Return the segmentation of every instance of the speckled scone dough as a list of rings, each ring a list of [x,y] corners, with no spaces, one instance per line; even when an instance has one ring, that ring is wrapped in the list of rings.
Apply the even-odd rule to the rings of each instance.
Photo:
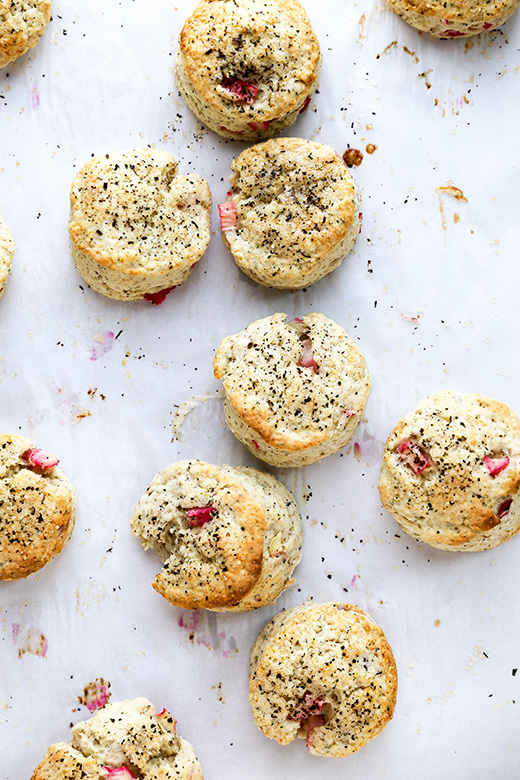
[[[479,2],[471,0],[417,0],[388,0],[390,6],[404,21],[421,31],[429,32],[432,36],[444,39],[476,35],[496,28],[504,24],[509,17],[518,7],[520,0],[486,0]]]
[[[360,192],[342,159],[330,146],[297,138],[281,138],[270,140],[246,149],[232,163],[231,187],[227,202],[220,205],[222,237],[240,268],[254,280],[269,287],[294,289],[308,286],[334,270],[352,249],[360,230]]]
[[[135,149],[105,155],[87,162],[73,181],[70,198],[71,209],[69,227],[71,251],[76,268],[93,289],[111,298],[122,300],[135,300],[145,298],[157,303],[165,293],[185,281],[207,248],[210,238],[211,193],[207,182],[197,174],[179,175],[176,160],[167,152],[148,149]]]
[[[371,384],[365,360],[360,350],[341,327],[320,313],[314,313],[289,321],[284,313],[276,314],[254,322],[242,331],[223,340],[214,357],[214,374],[224,383],[226,420],[230,429],[252,454],[274,466],[300,467],[314,462],[335,452],[347,444],[361,418],[370,392]]]
[[[386,442],[379,484],[379,490],[383,506],[390,512],[405,531],[418,539],[443,550],[479,551],[491,548],[508,540],[520,528],[520,421],[506,405],[489,398],[469,393],[442,392],[428,397],[412,412],[404,417],[393,430]]]
[[[14,243],[8,227],[4,220],[0,216],[0,298],[3,296],[11,270],[12,261],[14,253]]]
[[[393,716],[397,692],[397,671],[392,651],[381,628],[358,607],[339,603],[316,604],[308,603],[278,614],[261,632],[252,648],[250,660],[250,705],[256,724],[265,735],[283,745],[289,744],[295,737],[305,737],[307,747],[313,755],[340,758],[357,751],[380,733]]]
[[[242,140],[261,140],[272,136],[295,121],[308,105],[319,75],[321,60],[320,48],[305,11],[297,0],[201,0],[183,27],[176,62],[177,86],[186,103],[201,122],[224,137]]]
[[[3,67],[19,57],[35,46],[45,30],[51,16],[51,0],[0,0],[0,67]]]
[[[74,488],[58,466],[58,460],[36,448],[28,439],[18,435],[1,434],[0,439],[0,580],[15,580],[26,577],[40,569],[60,553],[72,534],[76,512],[76,502]]]
[[[302,533],[301,520],[294,499],[281,483],[272,476],[248,467],[217,466],[195,460],[178,461],[157,475],[137,505],[131,520],[132,531],[139,538],[145,549],[153,548],[163,560],[163,567],[152,586],[173,605],[188,609],[204,608],[217,611],[243,611],[257,608],[273,602],[291,581],[291,575],[301,556]]]
[[[191,744],[179,736],[176,729],[176,722],[167,710],[156,713],[152,704],[145,697],[106,705],[89,720],[80,722],[72,728],[72,743],[57,743],[51,746],[33,774],[30,780],[119,780],[130,780],[135,777],[144,780],[203,780],[202,771]]]

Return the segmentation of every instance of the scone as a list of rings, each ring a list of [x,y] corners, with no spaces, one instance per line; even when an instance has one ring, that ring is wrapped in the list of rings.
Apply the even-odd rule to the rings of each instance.
[[[4,220],[0,216],[0,298],[3,296],[11,270],[12,261],[14,253],[14,243],[8,227]]]
[[[51,17],[51,0],[3,0],[0,4],[0,67],[3,67],[19,57],[35,46],[42,35]]]
[[[57,743],[50,746],[46,754],[32,775],[31,780],[133,780],[203,780],[202,771],[191,744],[178,735],[175,721],[168,711],[164,709],[157,713],[151,703],[144,697],[106,705],[88,720],[80,722],[73,727],[71,743]]]
[[[76,512],[76,502],[74,488],[57,465],[58,459],[37,448],[26,438],[17,435],[1,434],[0,439],[0,580],[15,580],[26,577],[40,569],[60,553],[72,534]]]
[[[489,398],[470,393],[440,392],[425,399],[417,408],[398,423],[386,442],[379,483],[379,491],[383,505],[406,532],[418,539],[443,550],[478,551],[488,549],[508,540],[520,528],[520,421],[507,406]]]
[[[177,86],[187,105],[202,123],[222,136],[243,141],[267,139],[293,123],[308,106],[319,75],[321,60],[320,48],[305,11],[297,0],[201,0],[185,23],[181,33],[176,63]]]
[[[255,723],[265,735],[283,745],[289,744],[296,737],[305,737],[307,747],[313,755],[340,758],[357,751],[380,733],[393,716],[397,692],[397,671],[392,651],[381,628],[357,606],[338,603],[316,604],[310,602],[278,614],[260,633],[251,651],[250,664],[250,704]]]
[[[361,418],[370,392],[371,384],[365,360],[360,350],[341,327],[320,313],[313,313],[288,321],[284,312],[253,322],[242,331],[223,340],[214,357],[214,374],[224,383],[226,420],[230,429],[254,456],[274,466],[300,467],[314,462],[335,452],[347,444]]]
[[[435,37],[443,39],[476,35],[496,28],[504,24],[509,17],[519,5],[520,0],[486,0],[482,3],[471,0],[429,0],[388,0],[390,7],[406,22],[420,31],[428,32]]]
[[[243,151],[232,163],[231,187],[227,201],[219,206],[222,237],[239,268],[257,282],[269,287],[294,289],[308,286],[334,270],[352,249],[360,230],[360,192],[342,159],[330,146],[297,138],[279,138],[257,144]]]
[[[211,193],[207,182],[197,174],[179,175],[176,160],[167,152],[144,148],[117,152],[93,159],[83,166],[73,182],[70,197],[71,206],[69,228],[71,252],[77,270],[94,290],[111,298],[121,300],[146,299],[157,305],[176,286],[185,281],[207,248],[210,238]]]
[[[195,460],[178,461],[157,475],[137,505],[131,520],[132,531],[140,540],[145,549],[153,548],[161,558],[164,567],[154,580],[153,587],[173,605],[191,610],[202,608],[218,611],[242,611],[257,608],[273,602],[291,581],[291,575],[301,556],[302,532],[301,519],[293,497],[277,479],[254,468],[217,466]]]

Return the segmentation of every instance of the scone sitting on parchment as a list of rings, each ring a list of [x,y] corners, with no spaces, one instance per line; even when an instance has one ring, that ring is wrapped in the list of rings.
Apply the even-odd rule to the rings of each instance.
[[[93,289],[113,299],[124,300],[146,299],[153,303],[160,303],[168,292],[186,280],[208,246],[210,238],[211,193],[207,182],[197,174],[179,175],[176,160],[167,152],[144,148],[117,152],[93,159],[84,165],[72,183],[70,199],[71,208],[69,226],[71,253],[78,271]]]
[[[0,215],[0,298],[3,296],[11,270],[12,261],[14,253],[14,243],[11,234],[7,225]]]
[[[474,0],[430,0],[388,0],[390,7],[406,22],[420,31],[429,32],[432,36],[443,39],[472,36],[495,29],[502,26],[519,5],[520,0],[485,0],[481,3]]]
[[[1,434],[0,439],[0,580],[16,580],[26,577],[40,569],[60,553],[72,534],[76,512],[75,492],[71,484],[58,466],[58,459],[35,447],[30,440],[18,435]]]
[[[223,137],[245,141],[267,139],[293,123],[308,106],[319,75],[321,60],[320,48],[305,11],[297,0],[201,0],[182,28],[176,63],[176,80],[180,92],[188,106],[201,122]]]
[[[225,338],[216,352],[213,363],[215,376],[224,380],[226,422],[230,429],[252,454],[272,465],[282,467],[298,467],[307,465],[335,452],[347,444],[362,416],[370,392],[371,384],[366,362],[360,350],[341,327],[320,313],[315,312],[289,321],[284,313],[278,313],[252,323],[239,333]]]
[[[268,737],[286,746],[297,737],[305,737],[307,749],[314,755],[341,758],[357,751],[381,732],[393,716],[397,692],[397,671],[392,651],[381,628],[360,607],[338,603],[316,604],[309,602],[278,614],[260,633],[251,651],[250,662],[250,705],[256,725]]]
[[[219,205],[222,238],[230,250],[239,268],[256,281],[269,287],[294,289],[308,286],[333,271],[353,248],[360,230],[360,192],[342,159],[330,146],[298,138],[279,138],[257,144],[243,151],[232,163],[231,188],[226,202]]]
[[[35,46],[42,35],[51,17],[51,0],[1,0],[0,5],[0,68],[13,61]]]
[[[191,744],[178,735],[175,720],[166,709],[156,712],[152,704],[144,697],[106,705],[88,720],[80,722],[73,727],[71,743],[57,743],[50,746],[46,754],[32,775],[31,780],[133,780],[203,780],[202,771]]]
[[[386,442],[379,484],[379,490],[383,506],[390,512],[405,531],[418,539],[443,550],[479,551],[489,549],[507,540],[520,529],[520,421],[507,406],[490,398],[470,393],[440,392],[425,399],[417,408],[398,423]]]
[[[163,560],[163,567],[152,586],[173,605],[187,609],[204,608],[217,611],[243,611],[257,608],[273,602],[291,581],[291,575],[301,556],[302,534],[301,519],[293,497],[277,479],[254,468],[218,466],[195,460],[178,461],[157,475],[138,503],[131,520],[132,531],[140,540],[145,549],[153,548]]]

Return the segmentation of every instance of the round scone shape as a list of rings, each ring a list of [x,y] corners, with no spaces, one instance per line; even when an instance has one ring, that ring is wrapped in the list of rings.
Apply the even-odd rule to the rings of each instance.
[[[246,467],[216,466],[195,459],[178,462],[156,475],[146,492],[139,501],[131,519],[132,530],[145,549],[155,549],[164,564],[152,586],[173,605],[187,609],[205,608],[216,611],[244,611],[271,604],[292,581],[291,576],[301,556],[302,534],[301,520],[294,498],[274,476]]]
[[[385,446],[378,489],[383,505],[406,532],[418,539],[443,550],[479,551],[489,549],[507,540],[520,529],[520,422],[514,413],[501,402],[472,393],[462,394],[446,391],[429,396],[413,411],[400,421],[389,436]]]
[[[310,602],[278,614],[260,633],[251,651],[250,664],[250,705],[256,724],[265,735],[283,745],[288,744],[296,737],[303,737],[310,752],[317,756],[344,757],[358,750],[379,734],[393,716],[397,692],[397,671],[392,651],[381,628],[358,607],[340,603],[314,604]]]
[[[285,313],[277,313],[269,317],[253,322],[242,331],[223,340],[214,357],[214,374],[224,383],[226,420],[230,429],[252,454],[274,466],[300,467],[314,462],[341,449],[351,438],[362,416],[370,392],[371,384],[365,360],[360,350],[341,327],[320,313],[313,313],[288,321]]]
[[[241,270],[256,281],[269,287],[294,289],[308,286],[334,270],[352,249],[360,230],[360,192],[342,159],[330,146],[298,138],[280,138],[267,141],[246,149],[232,163],[231,187],[227,201],[219,206],[222,237]]]
[[[177,86],[187,105],[202,123],[224,137],[245,141],[269,138],[293,123],[308,106],[319,75],[321,60],[320,48],[305,11],[297,0],[201,0],[182,28],[176,62]]]
[[[415,0],[388,0],[390,7],[406,22],[420,31],[428,32],[434,37],[446,39],[471,36],[495,29],[503,25],[519,5],[520,0],[487,0],[483,3],[472,0],[429,0],[428,4]]]
[[[16,580],[26,577],[40,569],[60,553],[72,534],[76,512],[75,492],[72,485],[58,466],[58,459],[38,448],[29,440],[22,436],[2,434],[0,438],[0,580]]]
[[[178,735],[174,718],[166,709],[156,712],[152,704],[144,697],[108,704],[89,719],[78,723],[72,729],[72,739],[70,743],[57,743],[50,746],[46,754],[32,775],[31,780],[130,780],[137,778],[144,780],[203,780],[202,769],[191,744]]]
[[[4,295],[5,289],[11,270],[12,261],[14,253],[14,243],[8,227],[4,220],[0,216],[0,298]]]
[[[42,35],[51,17],[51,0],[11,0],[0,3],[0,68],[5,66],[19,57],[35,46]]]
[[[177,163],[170,153],[145,148],[117,152],[93,159],[84,165],[72,183],[70,198],[71,208],[69,226],[71,253],[78,271],[93,289],[113,299],[124,300],[146,299],[155,304],[161,303],[168,292],[186,280],[208,246],[210,238],[211,193],[207,182],[197,174],[179,175]]]

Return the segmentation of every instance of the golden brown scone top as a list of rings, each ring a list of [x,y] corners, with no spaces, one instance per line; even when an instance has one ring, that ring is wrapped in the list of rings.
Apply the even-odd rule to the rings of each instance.
[[[428,397],[418,407],[399,422],[387,440],[381,472],[379,490],[383,504],[394,516],[406,531],[420,539],[443,549],[486,549],[508,540],[520,527],[520,421],[506,405],[496,400],[470,393],[441,392]]]
[[[58,466],[42,469],[33,463],[27,454],[36,449],[30,440],[20,436],[4,434],[0,436],[0,579],[13,580],[26,577],[40,569],[61,551],[72,533],[75,517],[75,495],[72,486]]]
[[[353,753],[381,732],[393,716],[397,693],[397,669],[392,651],[381,628],[360,607],[338,603],[314,604],[308,603],[280,613],[264,627],[252,649],[250,672],[250,704],[257,725],[266,735],[282,744],[289,744],[296,736],[306,738],[307,747],[312,754],[339,758]],[[311,716],[319,711],[321,718],[313,723]]]
[[[341,327],[320,313],[315,312],[287,323],[285,313],[278,313],[252,323],[239,333],[225,338],[216,352],[213,363],[215,376],[223,379],[227,400],[240,417],[269,444],[286,451],[302,450],[322,443],[342,425],[341,414],[348,409],[349,419],[359,419],[364,409],[370,388],[370,380],[363,355]],[[317,371],[301,365],[302,339],[310,341]]]
[[[214,109],[226,113],[231,105],[256,121],[269,121],[289,112],[310,92],[319,71],[320,49],[304,8],[295,0],[202,0],[185,23],[180,36],[180,50],[183,57],[188,78],[203,100]],[[259,86],[260,90],[253,105],[244,104],[224,86],[226,79],[237,79]]]

